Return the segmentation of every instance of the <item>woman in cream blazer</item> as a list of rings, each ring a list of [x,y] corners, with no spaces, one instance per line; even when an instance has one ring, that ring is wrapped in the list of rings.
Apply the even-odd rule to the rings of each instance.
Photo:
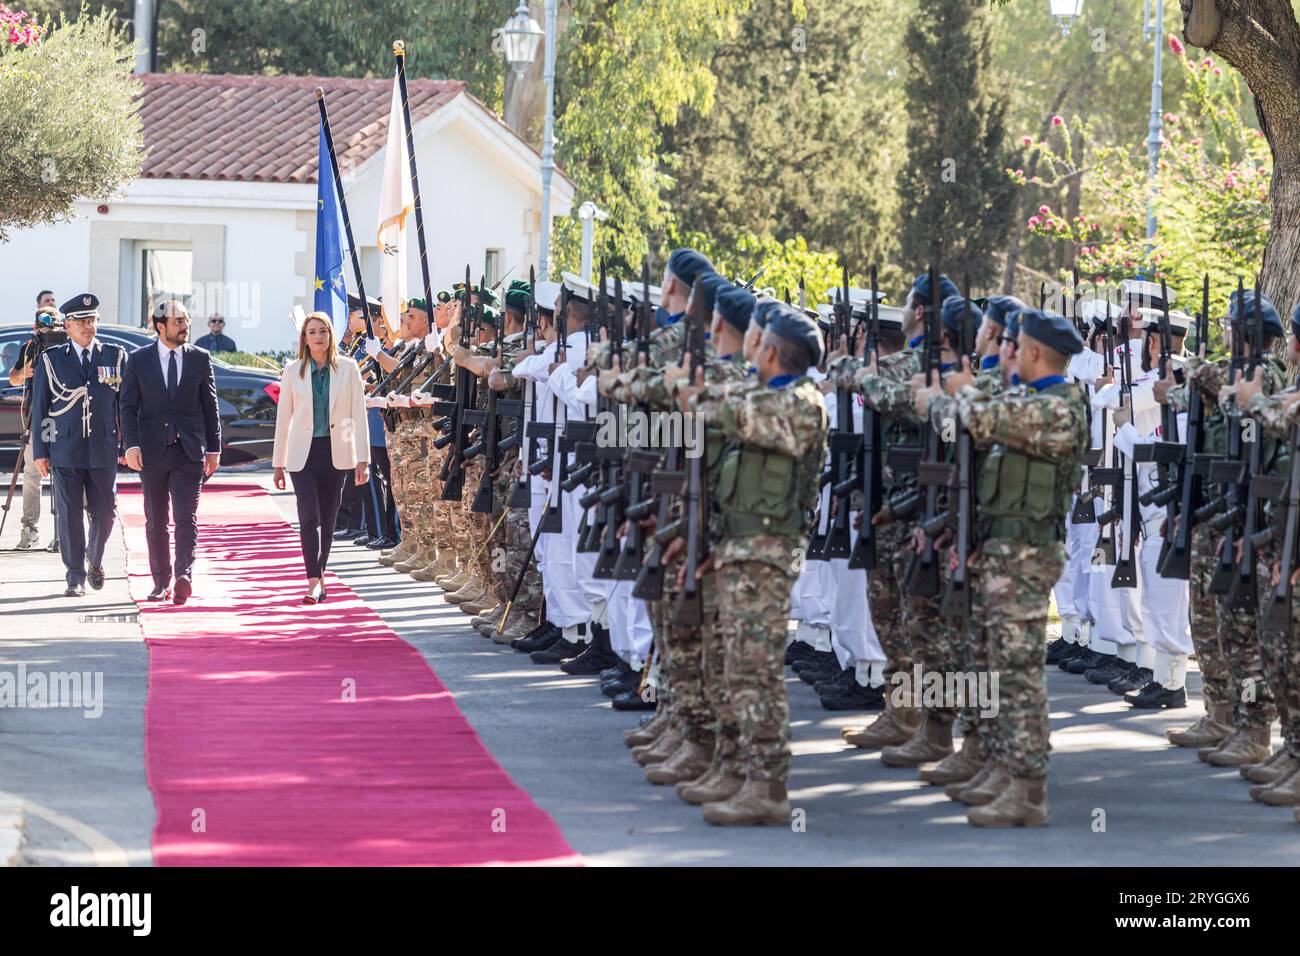
[[[324,577],[344,482],[350,475],[358,486],[368,482],[369,443],[363,385],[358,367],[354,360],[339,354],[328,315],[315,311],[304,320],[300,331],[298,357],[282,370],[272,459],[275,487],[284,491],[286,469],[293,484],[309,588],[302,603],[314,604],[325,600]]]

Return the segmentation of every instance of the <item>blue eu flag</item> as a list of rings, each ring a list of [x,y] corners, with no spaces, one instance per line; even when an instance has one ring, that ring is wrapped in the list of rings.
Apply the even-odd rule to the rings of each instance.
[[[328,150],[323,122],[319,136],[319,160],[313,309],[330,315],[337,339],[341,340],[347,326],[347,293],[343,271],[344,251],[342,220],[338,191]]]

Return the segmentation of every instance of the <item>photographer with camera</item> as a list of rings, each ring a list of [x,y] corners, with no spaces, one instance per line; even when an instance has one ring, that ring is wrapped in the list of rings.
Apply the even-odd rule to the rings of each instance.
[[[24,387],[22,410],[23,431],[27,432],[30,426],[31,386],[37,359],[43,349],[66,341],[55,305],[54,292],[43,289],[36,297],[37,309],[32,337],[22,345],[17,358],[9,373],[10,386]],[[38,544],[42,479],[30,449],[30,436],[24,445],[22,490],[23,502],[21,535],[16,548],[23,550],[34,548]],[[51,548],[57,547],[57,536]]]

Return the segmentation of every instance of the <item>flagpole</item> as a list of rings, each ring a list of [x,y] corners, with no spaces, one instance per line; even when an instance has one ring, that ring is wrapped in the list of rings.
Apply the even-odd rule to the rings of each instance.
[[[410,114],[406,79],[404,67],[404,41],[398,40],[393,43],[393,51],[396,61],[402,110],[405,126],[407,149],[414,203],[414,208],[425,301],[428,308],[432,309],[432,297],[425,237],[422,214],[422,206],[414,146],[412,124]],[[431,330],[433,318],[430,312]]]
[[[365,321],[367,338],[374,338],[368,301],[364,288],[364,281],[354,238],[345,196],[325,101],[324,88],[316,87],[315,93],[335,184],[336,193],[339,204],[358,292]]]

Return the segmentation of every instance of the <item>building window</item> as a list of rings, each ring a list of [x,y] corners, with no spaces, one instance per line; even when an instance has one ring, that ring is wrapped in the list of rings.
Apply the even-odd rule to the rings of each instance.
[[[154,305],[161,300],[177,298],[189,309],[192,304],[192,252],[188,243],[152,243],[137,243],[136,261],[138,265],[140,310],[139,323],[141,327],[151,328],[150,317]]]
[[[485,257],[484,279],[487,287],[491,288],[496,285],[500,278],[500,267],[502,256],[502,250],[498,249],[487,249]]]

